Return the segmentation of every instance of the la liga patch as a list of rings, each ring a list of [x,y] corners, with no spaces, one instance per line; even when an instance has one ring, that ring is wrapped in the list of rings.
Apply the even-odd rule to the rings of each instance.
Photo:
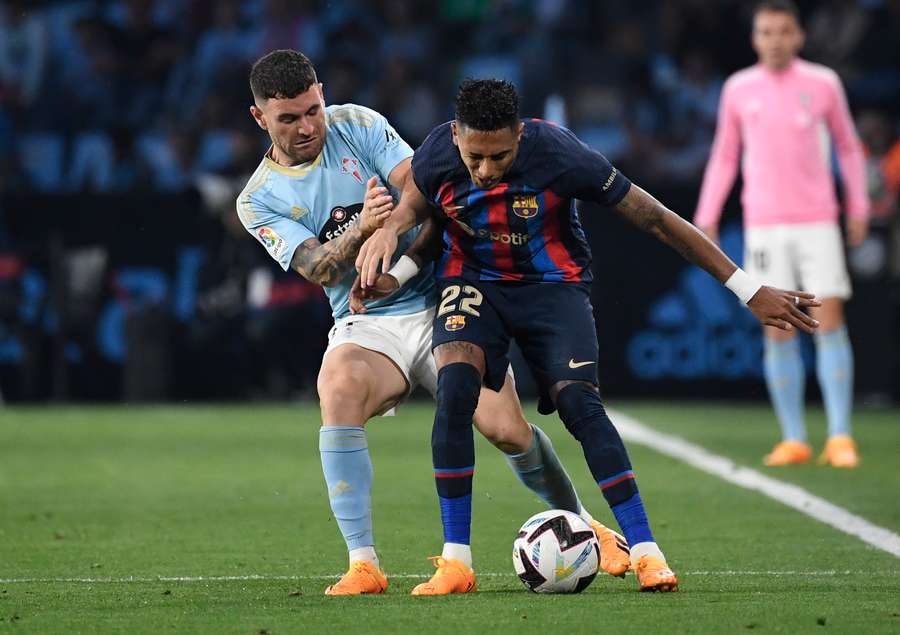
[[[268,227],[262,227],[258,229],[257,234],[261,242],[268,251],[276,258],[280,258],[284,251],[286,243],[274,230]]]

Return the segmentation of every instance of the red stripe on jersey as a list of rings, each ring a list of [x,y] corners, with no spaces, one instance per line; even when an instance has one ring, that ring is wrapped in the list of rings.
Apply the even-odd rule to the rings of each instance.
[[[507,183],[502,183],[485,193],[485,199],[488,209],[488,230],[497,237],[489,236],[494,257],[493,269],[501,274],[504,280],[519,280],[523,279],[523,273],[517,272],[510,239],[511,229],[509,222],[506,193],[509,187]],[[503,243],[502,239],[505,235],[510,242]]]
[[[462,229],[452,220],[445,228],[450,238],[450,252],[440,277],[448,277],[461,276],[463,267],[464,256],[459,246],[463,233]],[[440,186],[438,193],[438,199],[444,211],[448,215],[446,209],[454,204],[455,196],[455,189],[451,182],[446,182]]]
[[[564,207],[565,203],[571,204],[570,200],[561,198],[549,190],[544,190],[544,234],[546,251],[558,270],[563,273],[563,280],[568,282],[581,280],[581,268],[572,258],[562,239],[561,214],[568,212],[568,208]]]

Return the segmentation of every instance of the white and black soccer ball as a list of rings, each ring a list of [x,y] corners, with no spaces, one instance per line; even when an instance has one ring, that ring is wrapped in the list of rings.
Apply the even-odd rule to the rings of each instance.
[[[579,593],[589,586],[597,574],[600,558],[599,543],[591,527],[577,514],[561,510],[548,510],[530,517],[521,528],[513,545],[513,562],[515,570],[520,579],[531,591],[539,593]]]

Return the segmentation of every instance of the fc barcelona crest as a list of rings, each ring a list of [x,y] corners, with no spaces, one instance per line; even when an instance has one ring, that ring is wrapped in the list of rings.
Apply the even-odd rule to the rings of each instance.
[[[444,327],[446,331],[451,332],[457,331],[463,329],[465,326],[465,316],[461,315],[449,315],[446,320]]]
[[[539,208],[536,195],[515,195],[513,199],[512,208],[515,215],[521,218],[528,219],[537,215]]]

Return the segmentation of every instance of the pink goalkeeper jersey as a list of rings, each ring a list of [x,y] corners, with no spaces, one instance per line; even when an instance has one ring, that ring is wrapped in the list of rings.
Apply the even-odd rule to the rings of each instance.
[[[847,213],[854,217],[866,217],[869,208],[863,150],[854,128],[840,81],[834,70],[796,58],[784,72],[774,72],[759,64],[735,73],[726,81],[721,98],[716,135],[705,174],[694,222],[698,227],[717,224],[726,198],[734,182],[739,160],[742,165],[744,222],[747,227],[837,220],[838,208],[830,162],[830,142],[835,144],[845,190]]]

